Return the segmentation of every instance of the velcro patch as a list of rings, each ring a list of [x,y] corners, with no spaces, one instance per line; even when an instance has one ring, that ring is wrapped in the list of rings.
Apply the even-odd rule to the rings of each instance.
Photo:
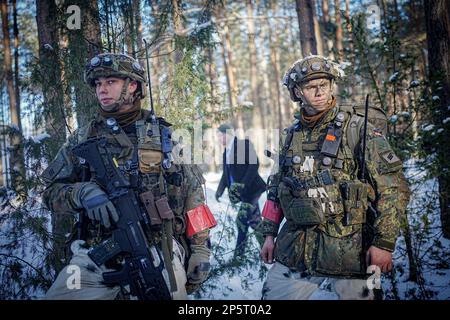
[[[41,176],[45,181],[49,183],[52,182],[64,166],[64,163],[61,158],[59,154],[58,156],[44,171]]]
[[[389,152],[385,152],[387,153],[382,154],[382,158],[389,164],[393,164],[401,161],[400,160],[392,151]]]
[[[375,136],[379,136],[379,137],[383,136],[383,135],[380,129],[376,128],[373,130],[373,135]]]

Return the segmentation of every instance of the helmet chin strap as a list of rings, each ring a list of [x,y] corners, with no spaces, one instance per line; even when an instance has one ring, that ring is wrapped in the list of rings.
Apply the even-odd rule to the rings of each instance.
[[[109,108],[107,109],[100,105],[103,110],[107,112],[114,112],[118,111],[121,106],[125,104],[133,104],[136,99],[136,95],[134,94],[127,98],[126,99],[127,89],[131,81],[131,79],[130,78],[126,78],[121,90],[121,94],[118,100],[112,104],[105,106]]]

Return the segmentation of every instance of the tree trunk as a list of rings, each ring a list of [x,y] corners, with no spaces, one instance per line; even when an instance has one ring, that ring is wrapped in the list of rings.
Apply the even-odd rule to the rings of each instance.
[[[57,14],[57,9],[55,0],[36,0],[36,16],[39,46],[39,66],[37,71],[38,75],[38,81],[42,89],[44,104],[44,118],[46,123],[45,127],[47,132],[51,137],[48,141],[48,160],[51,161],[55,156],[57,152],[66,139],[66,127],[69,128],[69,123],[68,118],[71,118],[73,112],[69,108],[70,104],[65,104],[64,89],[66,82],[63,78],[62,66],[60,62],[59,51],[59,34],[56,22]],[[51,218],[53,241],[54,239],[50,263],[56,272],[62,269],[64,265],[63,260],[65,256],[64,245],[66,239],[65,235],[70,232],[74,219],[70,216],[53,213]]]
[[[182,19],[181,2],[181,0],[179,4],[178,0],[172,0],[172,13],[174,29],[176,35],[181,35],[184,28]],[[181,50],[177,49],[173,53],[175,65],[176,64],[180,63],[183,57],[183,54]]]
[[[216,87],[217,75],[214,61],[213,48],[207,46],[206,51],[206,60],[205,69],[208,76],[209,82],[209,103],[207,109],[209,115],[211,120],[213,130],[217,130],[217,120],[215,117],[218,107],[217,109]],[[217,166],[216,161],[211,161],[208,166],[209,171],[215,172],[218,170]]]
[[[160,56],[161,46],[158,46],[158,49],[153,52],[152,57],[149,62],[151,67],[150,74],[152,81],[151,80],[152,88],[153,99],[155,107],[161,105],[161,92],[159,78],[160,80],[160,70],[163,70],[161,61],[162,59]],[[150,5],[152,10],[152,15],[157,18],[160,14],[160,9],[158,3],[152,1]],[[146,66],[146,61],[144,65]],[[158,33],[156,37],[159,35]],[[152,35],[154,37],[156,36]],[[161,31],[156,31],[159,32]],[[150,50],[149,53],[150,55]]]
[[[345,13],[346,25],[348,41],[348,53],[349,51],[351,57],[353,57],[353,49],[352,30],[352,26],[350,22],[351,17],[350,16],[350,0],[345,0],[345,6],[346,8]],[[355,59],[351,58],[352,65],[354,66],[354,60]]]
[[[341,18],[340,4],[340,0],[334,0],[335,10],[335,14],[336,34],[336,43],[337,57],[339,62],[341,62],[343,58],[343,32]]]
[[[10,170],[12,186],[20,196],[25,197],[26,193],[24,181],[25,177],[25,170],[22,141],[22,131],[20,111],[20,104],[17,98],[14,81],[12,66],[12,60],[10,42],[10,37],[8,21],[8,11],[7,0],[0,0],[0,7],[2,22],[4,56],[4,71],[10,107],[11,123],[14,128],[10,131],[10,136],[11,140],[10,144],[11,148],[10,153]]]
[[[80,7],[82,13],[81,29],[77,30],[69,30],[68,34],[69,42],[69,61],[66,65],[71,67],[69,81],[69,85],[73,87],[75,92],[75,107],[77,118],[78,126],[81,127],[87,124],[88,120],[94,116],[97,112],[98,102],[92,89],[88,85],[84,83],[84,76],[83,76],[85,65],[92,57],[101,52],[101,36],[98,16],[99,17],[97,1],[66,0],[66,6],[74,4]],[[113,36],[113,51],[115,41]]]
[[[87,5],[87,15],[84,17],[83,22],[86,27],[82,28],[84,33],[85,38],[87,42],[88,48],[88,57],[89,59],[102,52],[101,30],[100,26],[99,9],[97,0],[93,1],[88,1],[86,7]]]
[[[7,0],[1,0],[0,4],[1,8],[2,24],[3,37],[4,59],[4,69],[5,77],[7,85],[7,89],[9,97],[11,117],[11,122],[16,125],[19,131],[22,132],[22,128],[20,120],[20,109],[17,108],[18,105],[16,100],[17,96],[15,91],[15,87],[12,67],[12,63],[10,41],[10,35],[8,21],[8,11]]]
[[[261,96],[258,91],[260,87],[258,84],[257,67],[259,65],[257,57],[255,36],[256,37],[255,25],[253,17],[253,5],[252,0],[246,0],[247,18],[248,35],[249,53],[250,73],[251,95],[251,99],[253,104],[252,113],[252,119],[249,119],[254,123],[245,123],[255,128],[259,128],[263,127],[262,122],[262,117],[263,113]]]
[[[242,113],[241,111],[236,112],[235,108],[237,108],[237,97],[238,89],[236,79],[236,74],[234,64],[233,47],[232,49],[230,32],[228,26],[226,12],[220,4],[215,12],[217,19],[223,19],[222,26],[219,31],[220,36],[222,41],[222,49],[223,47],[222,56],[226,75],[228,92],[228,96],[232,119],[236,128],[244,128],[243,124]]]
[[[317,54],[317,43],[315,33],[314,23],[315,11],[314,0],[296,0],[296,8],[300,33],[300,43],[303,57],[307,56],[311,54]]]
[[[443,119],[448,119],[450,116],[450,111],[448,107],[450,103],[450,4],[447,0],[430,0],[425,2],[425,14],[427,34],[429,70],[429,76],[434,96],[439,96],[437,110],[433,113],[435,125],[441,126]],[[440,175],[438,175],[442,230],[444,237],[450,239],[450,178],[448,152],[450,145],[449,139],[439,139],[439,144],[436,149]],[[448,137],[449,130],[448,124],[444,127],[446,132],[443,136]],[[435,81],[440,81],[439,85]]]
[[[110,34],[110,11],[109,0],[105,0],[105,19],[106,27],[105,25],[106,32],[107,48],[109,52],[111,51],[112,43],[112,42]]]
[[[143,31],[142,18],[140,7],[141,5],[141,1],[139,0],[132,0],[133,2],[133,8],[134,16],[136,20],[135,23],[136,43],[137,53],[135,58],[137,58],[141,66],[145,67],[146,66],[146,62],[144,58],[145,56],[145,51],[143,45],[143,40],[142,35]]]
[[[332,27],[329,14],[329,0],[322,0],[322,23],[324,27],[324,29],[322,33],[324,39],[326,43],[326,54],[329,58],[333,60],[334,59],[333,46],[331,27]]]
[[[259,49],[258,54],[261,58],[257,67],[258,81],[258,98],[261,104],[261,128],[265,129],[271,126],[271,123],[277,119],[273,119],[276,114],[275,104],[276,95],[273,87],[271,70],[272,66],[270,64],[270,46],[266,45],[268,39],[264,36],[269,34],[270,25],[262,23],[260,25],[260,36],[256,38],[256,45]],[[265,58],[269,56],[269,59]]]
[[[126,46],[126,53],[131,56],[134,56],[135,48],[135,40],[134,19],[133,17],[134,11],[132,7],[129,3],[126,3],[122,8],[123,12],[122,13],[125,24],[125,28],[124,32],[125,34],[124,43]]]
[[[322,35],[319,22],[318,16],[316,13],[313,18],[314,30],[315,37],[317,46],[317,51],[319,55],[323,55],[324,54],[323,47]],[[315,9],[314,11],[316,12],[316,5],[315,0],[311,0],[313,1],[313,5]]]
[[[280,86],[281,80],[281,74],[279,66],[278,55],[277,49],[279,45],[277,30],[269,21],[268,27],[269,47],[269,54],[271,70],[273,72],[268,72],[269,78],[270,79],[269,84],[273,82],[273,86],[269,86],[274,89],[275,94],[271,97],[271,101],[273,101],[271,110],[276,110],[276,112],[270,112],[274,115],[277,114],[277,121],[271,117],[273,122],[271,128],[276,128],[276,125],[280,131],[283,127],[283,119],[285,115],[282,108],[281,99],[281,90]],[[271,7],[272,15],[275,15],[277,11],[276,2],[271,0]],[[272,73],[273,78],[269,77]],[[266,128],[270,128],[268,125]]]
[[[20,105],[20,87],[19,64],[19,33],[17,21],[17,5],[16,0],[12,0],[13,10],[13,24],[14,46],[14,79],[16,99],[16,110],[18,110],[20,115],[21,106]]]
[[[37,82],[41,85],[43,94],[45,108],[44,109],[44,117],[46,124],[46,131],[53,138],[48,140],[49,146],[48,160],[53,159],[59,149],[66,139],[66,111],[64,107],[64,94],[63,85],[57,85],[62,83],[62,77],[59,53],[59,39],[57,27],[55,21],[57,14],[57,8],[54,0],[36,0],[36,16],[39,47],[39,66]]]

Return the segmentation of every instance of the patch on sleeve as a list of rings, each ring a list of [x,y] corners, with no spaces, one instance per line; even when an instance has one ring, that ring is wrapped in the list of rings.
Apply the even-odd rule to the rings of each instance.
[[[378,168],[378,172],[381,174],[386,174],[396,172],[402,169],[402,162],[399,157],[395,155],[395,154],[392,150],[388,150],[388,151],[381,153],[380,154],[381,162]]]
[[[381,155],[384,160],[389,164],[395,164],[402,161],[391,151],[390,151]]]
[[[57,157],[47,168],[46,168],[42,174],[42,178],[48,183],[52,182],[64,166],[64,162],[61,155],[59,153]]]
[[[383,135],[382,131],[378,128],[374,128],[373,131],[373,135],[375,136],[382,137]]]

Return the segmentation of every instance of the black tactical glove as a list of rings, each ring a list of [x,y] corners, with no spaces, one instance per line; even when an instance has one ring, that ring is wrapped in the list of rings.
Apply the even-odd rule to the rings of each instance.
[[[90,182],[86,182],[84,183],[77,183],[72,192],[72,199],[76,209],[85,209],[88,216],[91,220],[100,222],[108,229],[111,225],[111,219],[115,222],[119,221],[119,216],[114,206],[105,193],[96,183]]]

